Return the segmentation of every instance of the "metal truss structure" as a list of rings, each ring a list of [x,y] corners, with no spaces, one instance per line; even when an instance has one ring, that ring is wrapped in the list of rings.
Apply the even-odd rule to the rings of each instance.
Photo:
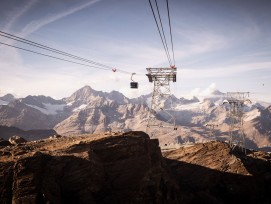
[[[243,120],[244,112],[243,108],[246,103],[250,103],[252,102],[248,99],[249,95],[249,92],[227,92],[225,99],[222,104],[229,104],[228,116],[230,121],[229,122],[229,143],[231,148],[233,149],[237,146],[238,146],[243,150],[245,151],[245,137],[243,125]]]
[[[172,100],[170,88],[170,82],[176,82],[177,68],[173,67],[171,68],[146,68],[148,73],[147,75],[149,82],[154,84],[153,91],[152,95],[151,108],[147,124],[147,128],[146,130],[151,136],[155,133],[161,132],[161,130],[177,130],[175,122],[175,117],[172,113]]]
[[[217,124],[213,124],[210,123],[206,124],[206,127],[209,128],[209,139],[216,141],[215,128],[215,127],[219,127],[218,126]]]

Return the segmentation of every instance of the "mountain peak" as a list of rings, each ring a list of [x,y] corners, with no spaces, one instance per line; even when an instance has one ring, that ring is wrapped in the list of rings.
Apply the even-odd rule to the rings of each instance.
[[[77,91],[74,93],[79,92],[81,93],[79,94],[89,95],[94,92],[96,91],[89,86],[90,85],[85,85],[85,86],[81,88]]]
[[[182,103],[180,104],[188,104],[195,103],[201,101],[196,97],[194,95],[192,99],[187,99],[183,97],[182,97],[178,100]]]
[[[103,94],[103,92],[99,91],[97,91],[93,89],[88,85],[87,85],[74,92],[70,97],[63,99],[68,103],[72,103],[76,101],[79,103],[77,104],[86,104],[92,100],[94,98],[92,97],[102,96]]]
[[[7,94],[5,95],[1,97],[0,96],[0,100],[6,101],[7,102],[11,102],[15,100],[15,97],[11,94]]]
[[[88,85],[87,85],[83,87],[78,90],[72,94],[72,96],[75,95],[80,96],[87,97],[93,94],[94,93],[98,92],[93,89]]]
[[[92,86],[86,85],[80,89],[79,90],[83,89],[84,90],[94,90],[90,87]]]
[[[220,96],[225,94],[223,93],[218,90],[214,90],[212,93],[212,95],[217,95]]]

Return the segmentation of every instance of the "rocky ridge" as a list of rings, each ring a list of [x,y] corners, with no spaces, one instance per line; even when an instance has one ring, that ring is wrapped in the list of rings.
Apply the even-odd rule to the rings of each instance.
[[[234,150],[230,149],[227,143],[218,142],[214,142],[193,145],[188,147],[183,147],[179,149],[163,153],[163,155],[166,159],[166,162],[179,184],[180,191],[184,192],[183,197],[184,203],[271,203],[271,154],[263,152],[246,150],[246,153],[237,147]]]
[[[29,142],[14,146],[0,147],[0,203],[71,203],[186,203],[238,203],[242,202],[251,203],[271,203],[271,154],[249,150],[245,153],[237,149],[231,150],[226,143],[218,142],[211,142],[182,147],[178,149],[161,153],[157,139],[150,139],[148,135],[143,132],[130,132],[128,133],[109,133],[90,135],[80,135],[72,137],[59,137]]]
[[[160,149],[158,144],[158,140],[150,140],[148,136],[142,132],[132,132],[120,135],[99,135],[55,138],[33,142],[29,142],[23,145],[4,148],[0,150],[1,157],[0,162],[0,203],[90,203],[160,203],[164,202],[173,203],[178,203],[178,198],[171,193],[175,193],[173,182],[164,183],[170,179],[163,167],[163,163]],[[166,191],[163,189],[170,189]]]

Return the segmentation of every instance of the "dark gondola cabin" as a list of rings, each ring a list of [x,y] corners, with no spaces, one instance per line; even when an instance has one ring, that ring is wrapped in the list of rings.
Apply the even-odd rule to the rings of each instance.
[[[138,87],[138,82],[130,82],[130,88],[137,89]]]

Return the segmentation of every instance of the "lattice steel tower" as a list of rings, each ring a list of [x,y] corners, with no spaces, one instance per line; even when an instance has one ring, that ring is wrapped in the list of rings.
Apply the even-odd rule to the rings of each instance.
[[[228,116],[230,121],[229,122],[229,142],[230,146],[232,149],[236,146],[238,146],[242,148],[242,150],[245,150],[245,137],[243,125],[244,107],[245,103],[250,103],[252,102],[248,99],[249,95],[249,92],[227,92],[225,99],[222,104],[229,104]]]
[[[171,113],[172,107],[172,101],[170,87],[170,82],[176,82],[177,68],[173,67],[171,68],[146,68],[148,73],[146,75],[151,83],[155,84],[154,85],[152,96],[151,107],[146,130],[148,133],[152,135],[157,132],[161,132],[160,131],[162,127],[165,131],[165,128],[173,128],[170,130],[177,130],[175,122],[175,116]]]
[[[218,126],[217,124],[208,123],[207,125],[206,123],[206,126],[209,130],[209,139],[212,140],[216,141],[217,140],[216,137],[215,131],[215,127],[219,127]]]

